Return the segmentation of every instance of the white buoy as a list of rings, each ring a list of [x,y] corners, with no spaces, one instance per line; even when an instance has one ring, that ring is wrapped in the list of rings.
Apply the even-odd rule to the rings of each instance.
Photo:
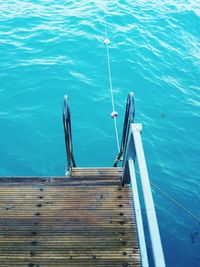
[[[114,111],[111,113],[111,117],[113,118],[117,118],[118,114],[118,112]]]
[[[112,42],[108,39],[110,38],[106,38],[104,41],[105,44],[108,45]]]

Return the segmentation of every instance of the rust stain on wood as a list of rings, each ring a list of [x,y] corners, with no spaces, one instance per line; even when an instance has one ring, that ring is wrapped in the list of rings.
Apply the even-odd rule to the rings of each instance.
[[[132,203],[132,197],[130,189],[121,187],[121,169],[108,168],[94,169],[74,169],[71,177],[0,177],[0,266],[31,266],[35,267],[54,266],[66,267],[91,266],[113,267],[134,266],[141,266],[140,253],[138,246],[137,234]]]

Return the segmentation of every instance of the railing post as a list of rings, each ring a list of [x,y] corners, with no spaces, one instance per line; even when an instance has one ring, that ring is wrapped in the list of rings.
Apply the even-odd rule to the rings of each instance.
[[[144,231],[143,222],[142,217],[141,208],[138,189],[136,178],[134,163],[132,159],[129,159],[128,164],[129,164],[130,174],[131,184],[133,200],[135,200],[133,202],[135,215],[137,226],[138,238],[140,250],[142,265],[142,267],[149,267],[146,245]]]
[[[71,171],[72,167],[76,167],[76,164],[74,158],[72,144],[72,138],[71,125],[71,121],[69,105],[68,96],[64,96],[63,114],[63,120],[64,132],[66,149],[67,161],[68,165],[66,171],[66,175],[71,174]]]
[[[131,181],[130,176],[129,163],[129,159],[133,159],[131,160],[135,161],[136,154],[134,146],[133,139],[129,128],[128,138],[127,142],[126,151],[124,155],[123,162],[123,166],[122,183],[124,185],[129,185]]]
[[[146,211],[149,230],[153,253],[155,265],[155,267],[165,267],[165,263],[163,251],[160,236],[157,219],[153,200],[150,183],[146,164],[143,147],[141,137],[142,125],[140,124],[131,124],[131,131],[133,135],[134,145],[137,157],[141,181],[144,200]]]
[[[129,137],[130,124],[133,123],[135,115],[135,106],[134,93],[132,92],[130,92],[127,98],[125,115],[124,120],[124,124],[123,128],[122,139],[121,143],[120,150],[116,158],[114,163],[114,167],[117,167],[118,162],[120,161],[122,156],[124,157],[124,155],[123,155],[126,150],[126,146],[128,142],[127,138]],[[124,175],[127,176],[128,172],[127,167],[127,161],[126,164],[125,171]]]

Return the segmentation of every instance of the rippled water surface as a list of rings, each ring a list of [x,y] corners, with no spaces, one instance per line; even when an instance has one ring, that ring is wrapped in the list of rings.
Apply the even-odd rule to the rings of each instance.
[[[111,166],[117,153],[112,120],[110,116],[111,108],[104,38],[105,24],[111,41],[110,53],[115,102],[119,114],[118,121],[119,131],[121,135],[126,98],[129,91],[134,91],[136,98],[136,121],[143,123],[143,139],[151,180],[167,192],[198,217],[200,217],[200,180],[199,176],[200,166],[200,13],[200,1],[184,0],[133,1],[129,0],[97,1],[26,0],[0,0],[0,154],[0,175],[63,175],[66,162],[61,114],[63,95],[68,94],[70,98],[75,156],[79,166]],[[196,222],[181,211],[158,192],[153,190],[167,266],[174,267],[200,267],[200,227]]]

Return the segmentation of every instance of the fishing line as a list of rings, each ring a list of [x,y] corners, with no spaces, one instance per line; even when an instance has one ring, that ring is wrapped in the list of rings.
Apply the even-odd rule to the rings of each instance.
[[[111,117],[113,118],[114,122],[114,127],[115,131],[116,141],[118,152],[120,151],[119,137],[117,123],[117,118],[118,114],[115,109],[115,105],[113,89],[112,79],[111,70],[110,56],[109,51],[109,45],[111,42],[109,38],[108,39],[107,29],[105,25],[105,38],[104,43],[106,47],[107,64],[108,68],[108,74],[110,90],[111,98],[112,108]]]
[[[161,189],[156,185],[154,183],[150,182],[151,185],[155,188],[166,197],[177,206],[182,210],[189,215],[194,219],[200,224],[200,219],[193,214],[179,203],[173,198],[166,193],[166,192]]]
[[[150,182],[151,185],[156,189],[163,195],[167,198],[183,211],[194,219],[200,224],[200,219],[192,213],[181,204],[179,203],[172,197],[162,189],[155,184],[156,183]],[[137,172],[135,173],[140,174],[138,170],[135,171]]]

